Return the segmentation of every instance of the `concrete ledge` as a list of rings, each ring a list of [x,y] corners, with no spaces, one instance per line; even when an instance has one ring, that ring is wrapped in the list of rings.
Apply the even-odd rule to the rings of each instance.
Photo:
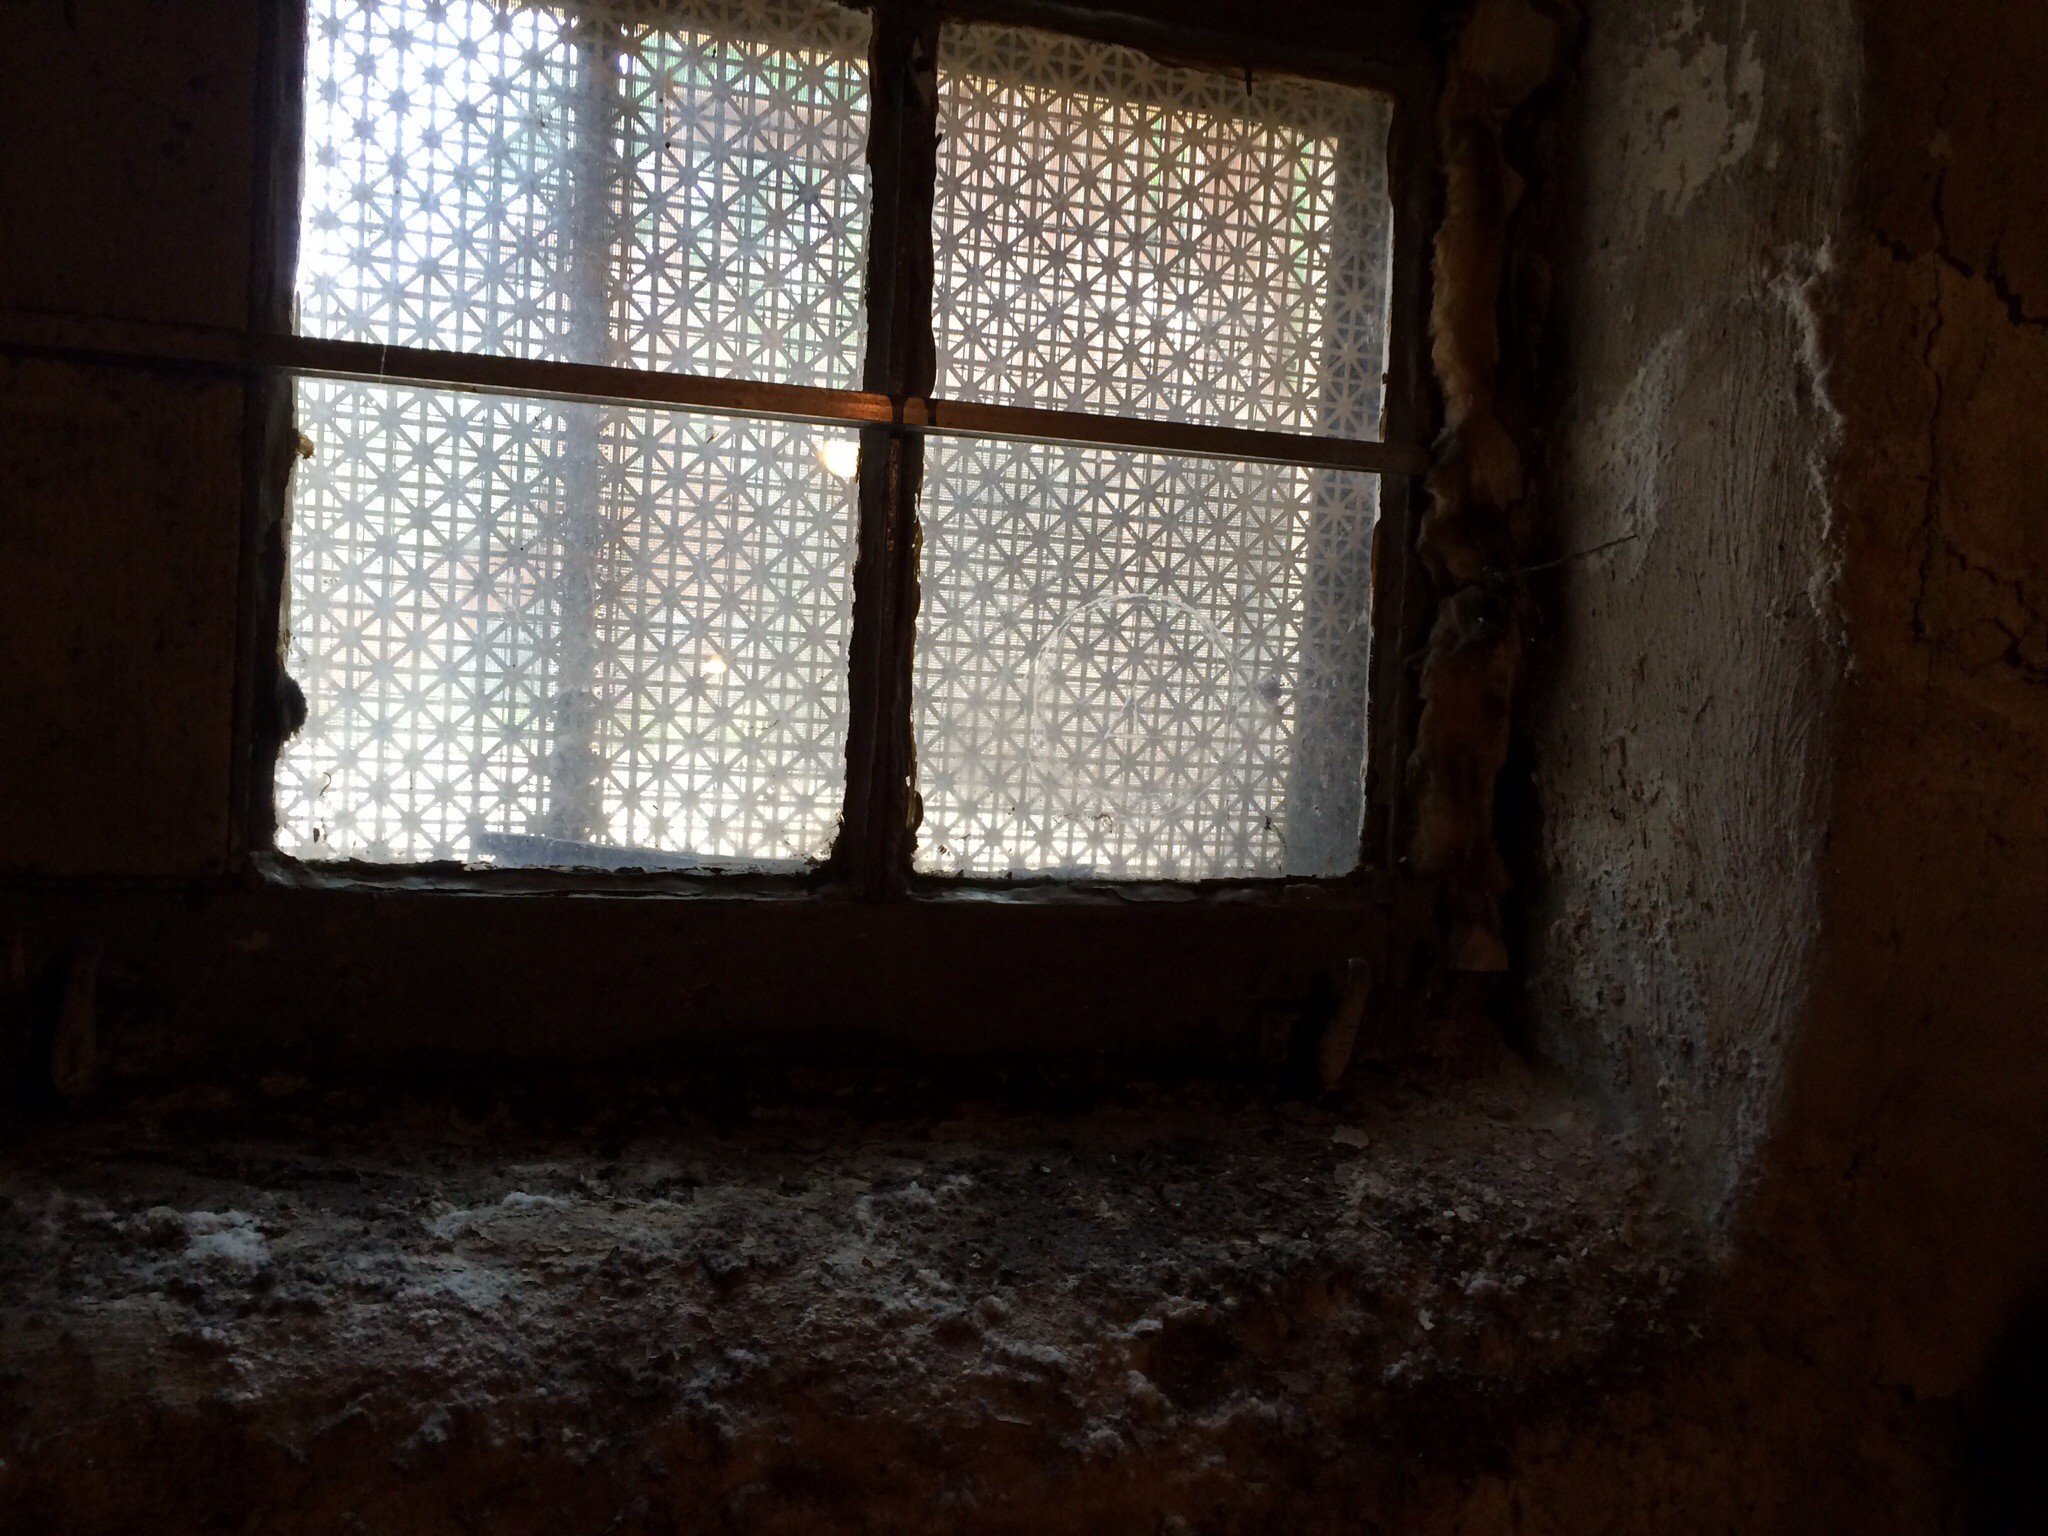
[[[18,1141],[0,1174],[0,1503],[26,1531],[1098,1530],[1357,1529],[1426,1495],[1515,1421],[1680,1352],[1696,1309],[1694,1242],[1662,1214],[1633,1163],[1551,1084],[1520,1071],[1461,1087],[1368,1086],[1346,1102],[1304,1108],[1217,1089],[1143,1091],[1071,1116],[954,1104],[877,1104],[866,1089],[824,1095],[825,1107],[748,1110],[642,1093],[635,1109],[545,1129],[483,1091],[468,1111],[272,1081],[248,1094],[182,1094]]]

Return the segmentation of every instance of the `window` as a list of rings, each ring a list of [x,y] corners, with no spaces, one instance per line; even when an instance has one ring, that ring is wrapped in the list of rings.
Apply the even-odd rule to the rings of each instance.
[[[926,870],[1165,877],[1343,873],[1358,857],[1374,484],[1369,476],[1207,457],[942,439],[927,445],[922,509],[927,550],[917,664],[923,830],[917,860]],[[1356,89],[1173,69],[1131,50],[1005,27],[948,25],[939,48],[939,145],[935,218],[937,392],[945,398],[1364,438],[1378,426],[1390,240],[1382,99]]]
[[[797,0],[311,0],[294,367],[303,454],[291,491],[285,654],[308,714],[278,764],[279,849],[299,857],[538,866],[806,871],[831,860],[867,884],[916,877],[1196,879],[1345,873],[1359,860],[1378,474],[1415,468],[1413,452],[1380,444],[1392,243],[1385,97],[1354,86],[1168,64],[1131,48],[1007,26]]]

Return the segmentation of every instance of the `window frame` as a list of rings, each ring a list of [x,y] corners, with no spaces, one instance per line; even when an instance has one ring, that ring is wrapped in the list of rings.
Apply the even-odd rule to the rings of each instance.
[[[256,375],[245,434],[254,508],[245,537],[242,682],[238,852],[279,884],[320,888],[430,884],[434,889],[744,896],[842,894],[862,899],[1045,901],[1257,900],[1383,906],[1399,856],[1402,765],[1413,734],[1415,666],[1427,582],[1414,551],[1437,403],[1427,359],[1428,238],[1438,199],[1431,133],[1438,72],[1419,36],[1369,24],[1358,52],[1309,46],[1201,15],[1201,26],[1162,18],[1180,7],[1140,0],[1135,14],[1040,0],[875,0],[850,6],[871,14],[868,147],[871,211],[863,287],[867,333],[861,390],[844,390],[299,336],[293,329],[307,24],[304,0],[274,0],[264,7],[267,93],[259,105],[262,166],[246,361]],[[275,850],[275,760],[295,721],[280,644],[295,380],[307,376],[858,427],[861,440],[848,664],[847,774],[841,824],[829,859],[807,872],[781,873],[496,868],[452,863],[304,862]],[[1365,791],[1358,866],[1343,876],[1243,876],[1200,881],[947,874],[916,872],[914,666],[923,440],[935,434],[1057,442],[1374,472],[1381,478],[1374,544]],[[1387,374],[1380,440],[1362,440],[936,399],[933,287],[938,33],[947,21],[1031,27],[1144,51],[1170,64],[1250,74],[1280,74],[1374,89],[1391,98],[1388,183],[1393,215]]]

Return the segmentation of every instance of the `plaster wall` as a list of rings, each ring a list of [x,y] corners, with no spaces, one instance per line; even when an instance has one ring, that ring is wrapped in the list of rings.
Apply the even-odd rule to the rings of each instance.
[[[1544,506],[1548,543],[1534,587],[1540,614],[1527,741],[1539,810],[1530,966],[1537,1050],[1559,1061],[1661,1152],[1710,1209],[1726,1203],[1769,1125],[1793,1033],[1806,1005],[1820,920],[1818,869],[1828,815],[1830,701],[1849,660],[1839,641],[1829,476],[1841,428],[1816,345],[1814,305],[1840,242],[1860,107],[1858,23],[1847,3],[1770,6],[1679,0],[1655,5],[1593,4],[1573,97],[1575,153],[1561,187],[1559,336]]]
[[[1829,1310],[1857,1319],[1883,1375],[1927,1396],[1975,1388],[2037,1324],[2048,1253],[2048,905],[2048,483],[2048,216],[2037,187],[2048,152],[2048,16],[2037,7],[1957,8],[1888,0],[1866,9],[1867,120],[1836,298],[1822,333],[1845,423],[1835,487],[1842,570],[1837,592],[1852,662],[1836,702],[1831,827],[1821,870],[1822,933],[1814,992],[1784,1111],[1777,1177],[1808,1194],[1790,1200],[1787,1223],[1811,1230],[1832,1256],[1817,1284]]]
[[[2048,1237],[2037,1194],[2048,1174],[2048,869],[2048,432],[2048,219],[2030,188],[2048,151],[2048,18],[2026,7],[1964,14],[1920,0],[1768,7],[1730,3],[1592,7],[1579,82],[1576,172],[1565,192],[1547,509],[1563,564],[1537,578],[1544,620],[1525,746],[1537,779],[1527,927],[1534,1038],[1684,1182],[1730,1242],[1730,1272],[1766,1277],[1771,1323],[1855,1372],[1928,1399],[1975,1392],[2038,1310]]]

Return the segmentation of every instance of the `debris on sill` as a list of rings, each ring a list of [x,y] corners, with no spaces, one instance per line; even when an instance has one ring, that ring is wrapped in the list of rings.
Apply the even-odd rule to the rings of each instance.
[[[1673,1332],[1696,1261],[1692,1236],[1652,1205],[1646,1171],[1602,1138],[1548,1078],[1516,1068],[1452,1085],[1376,1077],[1330,1099],[1287,1103],[1221,1087],[1138,1090],[1062,1117],[959,1102],[867,1113],[857,1097],[707,1112],[651,1089],[582,1123],[536,1123],[505,1102],[388,1102],[278,1077],[246,1093],[188,1093],[17,1136],[0,1165],[0,1419],[19,1508],[77,1485],[91,1459],[125,1466],[104,1529],[146,1510],[153,1456],[315,1456],[343,1423],[367,1486],[397,1486],[427,1446],[441,1459],[522,1443],[522,1479],[607,1447],[605,1466],[686,1468],[720,1499],[742,1466],[798,1519],[806,1477],[903,1484],[902,1530],[945,1529],[944,1508],[1026,1484],[1170,1468],[1177,1487],[1236,1498],[1221,1449],[1263,1443],[1280,1462],[1332,1437],[1401,1435],[1412,1402],[1457,1381],[1526,1393],[1602,1371]]]

